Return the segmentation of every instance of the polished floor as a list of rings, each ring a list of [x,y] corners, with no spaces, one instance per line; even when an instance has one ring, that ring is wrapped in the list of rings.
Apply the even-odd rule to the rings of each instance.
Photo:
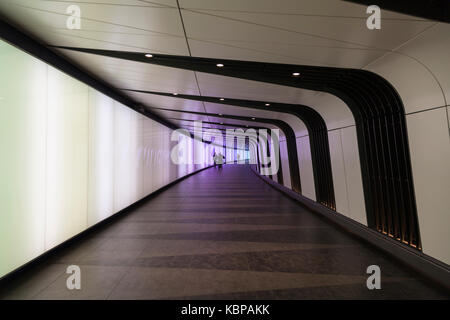
[[[1,284],[0,298],[7,299],[448,299],[449,295],[386,255],[347,234],[317,215],[301,207],[296,203],[270,187],[260,179],[246,165],[227,165],[221,170],[207,169],[180,182],[132,211],[46,258],[25,272]],[[66,267],[73,264],[81,267],[81,290],[67,290]],[[367,266],[376,264],[381,267],[381,290],[367,290]]]

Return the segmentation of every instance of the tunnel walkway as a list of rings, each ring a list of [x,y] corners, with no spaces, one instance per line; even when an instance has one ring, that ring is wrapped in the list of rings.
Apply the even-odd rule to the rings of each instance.
[[[126,214],[43,259],[26,271],[15,276],[1,286],[0,298],[6,299],[229,299],[371,299],[448,298],[440,289],[429,286],[417,275],[381,252],[347,234],[317,215],[303,208],[259,179],[247,165],[226,165],[221,171],[211,168],[194,175],[175,185]],[[366,286],[366,267],[374,264],[381,267],[381,290],[368,290]],[[65,286],[69,275],[65,273],[68,265],[79,265],[81,270],[81,290],[69,290]]]

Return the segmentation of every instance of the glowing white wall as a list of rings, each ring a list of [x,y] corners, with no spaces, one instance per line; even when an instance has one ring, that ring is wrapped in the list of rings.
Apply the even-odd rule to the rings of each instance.
[[[226,153],[224,156],[225,156],[225,163],[228,163],[233,164],[235,159],[234,160],[234,142],[232,145],[233,147],[229,148],[228,147],[225,149]]]
[[[130,138],[131,130],[131,113],[127,107],[115,102],[114,105],[114,137],[115,141],[114,146],[114,211],[116,212],[124,208],[132,201],[131,190],[131,181],[129,172],[131,168],[131,136]]]
[[[46,230],[45,235],[46,249],[51,248],[87,228],[87,209],[88,161],[88,87],[53,68],[48,66],[48,85],[47,89],[48,95],[47,129],[46,180]],[[21,85],[20,81],[17,85]]]
[[[170,139],[173,130],[143,116],[82,83],[5,43],[0,42],[0,141],[2,147],[0,159],[0,272],[1,277],[86,229],[128,206],[179,177],[204,166],[204,162],[196,166],[189,164],[185,165],[182,174],[177,174],[177,166],[171,163],[169,156],[173,144]],[[192,164],[194,152],[203,157],[206,144],[198,143],[194,146],[191,138],[185,138],[189,147],[185,156]]]
[[[150,147],[153,145],[153,126],[157,124],[149,119],[145,118],[143,126],[143,147],[141,152],[142,154],[144,164],[143,173],[143,190],[146,195],[154,191],[153,186],[153,179],[156,172],[154,172],[155,160],[154,161],[155,154],[154,150]]]
[[[45,161],[46,157],[47,83],[46,65],[35,59],[30,59],[27,55],[0,41],[0,153],[0,276],[25,263],[43,252],[45,247],[44,231],[45,227],[45,184],[46,168]],[[16,85],[21,82],[22,88]]]
[[[112,159],[114,155],[114,104],[112,99],[94,90],[89,89],[89,143],[88,208],[88,225],[92,225],[112,215],[114,211],[113,207],[114,179],[114,167]]]

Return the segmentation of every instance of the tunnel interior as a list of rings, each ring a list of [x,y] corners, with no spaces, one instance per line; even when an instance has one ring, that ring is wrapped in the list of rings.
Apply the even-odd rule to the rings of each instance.
[[[448,298],[450,261],[450,204],[450,69],[449,6],[440,2],[427,6],[379,3],[381,28],[370,26],[366,1],[281,1],[276,10],[270,1],[226,1],[181,0],[152,3],[145,1],[82,1],[70,5],[64,1],[5,0],[0,3],[0,136],[2,146],[0,196],[0,297],[41,299],[47,297],[110,299],[145,298],[242,299],[381,298]],[[76,293],[61,285],[65,264],[80,265],[94,274],[96,268],[117,268],[121,278],[93,280],[109,285]],[[384,291],[368,290],[365,281],[369,265],[381,265],[387,283]],[[195,288],[188,282],[164,291],[164,284],[171,284],[176,271],[189,277],[218,277],[210,288],[204,283]],[[134,295],[126,290],[127,284],[153,279],[151,273],[160,271],[161,287],[149,285]],[[232,271],[232,282],[225,283],[225,271]],[[31,285],[22,290],[19,283],[29,278]],[[49,271],[48,279],[38,273],[39,268]]]

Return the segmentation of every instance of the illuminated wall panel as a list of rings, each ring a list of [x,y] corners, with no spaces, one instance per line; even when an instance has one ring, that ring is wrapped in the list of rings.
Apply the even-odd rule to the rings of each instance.
[[[114,104],[114,185],[114,211],[116,212],[122,210],[130,204],[132,200],[132,193],[130,172],[131,170],[131,123],[132,110],[116,102]]]
[[[226,148],[225,151],[226,151],[225,158],[225,163],[232,164],[234,163],[234,149],[232,148]],[[222,150],[218,151],[221,152],[222,152]]]
[[[188,152],[187,156],[188,166],[188,173],[190,173],[194,171],[194,152],[193,147],[194,149],[193,141],[192,139],[188,137],[187,140],[187,148]]]
[[[204,153],[203,156],[203,160],[204,166],[207,166],[209,164],[209,160],[210,156],[209,157],[210,151],[210,146],[208,145],[206,146],[205,147]]]
[[[129,180],[131,203],[135,202],[139,200],[144,196],[143,191],[143,160],[140,154],[140,150],[143,144],[143,116],[138,113],[131,110],[132,109],[127,108],[131,114],[130,123],[130,153],[128,161],[129,161],[129,173],[128,171],[130,182]]]
[[[5,43],[0,42],[0,140],[1,147],[0,168],[0,273],[1,277],[72,237],[176,179],[195,169],[192,163],[194,152],[192,139],[183,136],[187,148],[182,156],[186,163],[190,160],[191,164],[178,166],[171,162],[169,155],[175,143],[170,140],[172,130],[140,114],[36,59]],[[195,152],[200,155],[204,154],[205,144],[199,143]]]
[[[170,137],[172,130],[166,128],[166,132],[164,136],[163,147],[164,153],[163,157],[164,169],[164,181],[166,181],[166,184],[171,182],[175,180],[176,178],[176,172],[174,167],[173,166],[170,156],[170,154],[172,143],[170,140]]]
[[[170,155],[172,149],[176,144],[177,143],[173,141],[172,142],[170,138],[173,131],[174,130],[168,129],[167,128],[168,133],[167,134],[167,142],[166,142],[168,147],[167,154],[169,173],[169,182],[171,182],[177,179],[178,177],[178,166],[174,163],[172,161]]]
[[[245,162],[245,151],[242,149],[238,149],[237,152],[237,159],[239,164],[244,164]]]
[[[214,146],[210,144],[211,145],[208,145],[209,150],[206,156],[207,158],[208,163],[209,165],[213,165],[214,161],[213,162]]]
[[[85,229],[87,225],[88,143],[88,87],[53,68],[48,67],[48,87],[47,160],[46,164],[47,168],[46,186],[47,190],[46,201],[46,249],[51,248]]]
[[[181,177],[187,174],[188,174],[187,160],[188,158],[188,153],[187,149],[188,145],[187,139],[188,140],[187,136],[183,135],[184,134],[179,134],[177,143],[178,145],[178,159],[179,163],[178,166],[178,177]]]
[[[168,184],[169,183],[174,180],[171,180],[172,173],[171,172],[171,166],[170,151],[171,145],[170,136],[172,132],[172,130],[168,129],[169,128],[163,126],[163,136],[161,140],[162,144],[162,159],[161,164],[162,168],[164,185]]]
[[[194,140],[194,151],[195,169],[197,170],[204,167],[205,159],[205,151],[203,147],[203,143],[202,142],[198,140]]]
[[[164,134],[163,126],[157,123],[153,127],[152,141],[151,144],[153,152],[153,157],[152,170],[153,174],[152,177],[153,187],[153,191],[154,191],[160,188],[164,185],[164,174],[161,169],[162,163],[162,149],[164,145],[163,139],[165,132]]]
[[[170,146],[170,130],[169,130],[163,126],[161,126],[160,146],[159,155],[159,163],[158,167],[159,167],[162,174],[161,177],[161,183],[160,187],[164,186],[165,185],[170,182],[169,179],[170,175],[169,173],[170,167],[168,153]]]
[[[112,99],[89,88],[89,168],[88,213],[88,225],[92,225],[104,219],[113,214],[114,172],[114,163],[112,160],[114,157],[114,103]]]
[[[256,148],[254,143],[250,143],[249,148],[249,156],[250,164],[252,164],[252,165],[257,163]]]
[[[43,252],[45,243],[44,233],[45,227],[45,180],[46,132],[47,86],[46,65],[39,61],[0,41],[0,154],[0,277],[30,260]]]
[[[143,190],[145,194],[150,194],[153,190],[152,182],[153,174],[152,166],[153,164],[153,155],[152,144],[153,126],[154,122],[145,117],[143,127],[143,148],[142,152],[143,162]]]

